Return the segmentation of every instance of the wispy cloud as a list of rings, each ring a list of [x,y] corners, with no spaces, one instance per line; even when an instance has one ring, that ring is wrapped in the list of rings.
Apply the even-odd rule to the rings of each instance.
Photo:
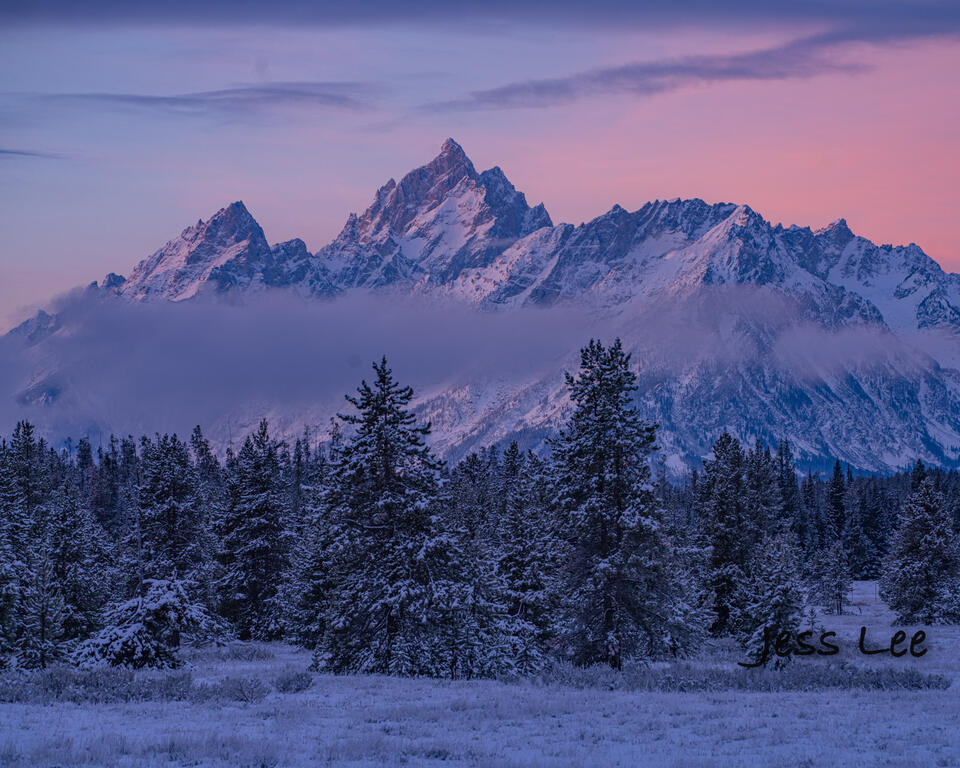
[[[693,85],[735,81],[795,79],[840,72],[855,73],[867,69],[863,64],[840,60],[835,56],[838,45],[849,40],[832,33],[794,40],[778,46],[733,54],[699,55],[635,63],[595,69],[560,77],[519,81],[489,89],[473,91],[464,98],[428,104],[423,107],[429,111],[447,111],[544,107],[559,105],[587,97],[608,94],[646,96],[678,90]]]
[[[254,114],[282,107],[302,107],[348,111],[362,111],[372,108],[371,99],[379,88],[373,84],[356,82],[271,82],[263,84],[253,84],[213,90],[168,95],[98,92],[76,93],[30,94],[34,98],[50,103],[62,105],[91,105],[103,108],[131,109],[187,116],[233,115]]]
[[[16,157],[50,159],[57,159],[62,156],[52,153],[38,151],[4,148],[0,148],[0,158],[7,157],[9,158]]]

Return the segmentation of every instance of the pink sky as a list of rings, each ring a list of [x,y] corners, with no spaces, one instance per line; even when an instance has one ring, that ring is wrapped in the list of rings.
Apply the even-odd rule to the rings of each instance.
[[[877,68],[869,74],[841,75],[791,82],[732,83],[652,97],[644,101],[605,106],[601,120],[582,111],[554,127],[544,126],[546,136],[510,147],[510,176],[536,199],[544,199],[555,218],[579,222],[618,203],[631,210],[654,198],[692,197],[749,204],[771,221],[819,227],[843,216],[854,231],[880,243],[917,243],[949,270],[960,271],[960,235],[957,187],[960,176],[960,78],[944,75],[960,71],[960,46],[946,43],[867,52],[863,57]]]

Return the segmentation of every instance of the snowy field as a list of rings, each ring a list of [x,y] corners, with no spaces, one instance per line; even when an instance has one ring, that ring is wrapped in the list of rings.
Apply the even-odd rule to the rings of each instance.
[[[659,692],[610,690],[601,674],[594,687],[485,681],[453,682],[365,677],[314,675],[307,691],[280,692],[275,680],[307,668],[310,654],[279,644],[248,648],[246,655],[206,649],[188,653],[192,685],[214,685],[226,678],[239,681],[233,696],[191,701],[80,704],[60,702],[0,704],[0,766],[308,766],[459,765],[482,766],[801,766],[866,765],[915,767],[960,766],[960,627],[929,627],[925,657],[860,656],[855,647],[861,623],[878,646],[892,634],[888,610],[876,599],[872,581],[855,584],[850,615],[821,618],[825,628],[837,631],[841,652],[834,657],[796,660],[794,665],[844,663],[860,666],[907,668],[948,678],[953,684],[945,690],[826,690],[765,693],[736,690],[712,692]],[[755,674],[735,666],[739,656],[731,647],[713,646],[696,664],[741,675]]]

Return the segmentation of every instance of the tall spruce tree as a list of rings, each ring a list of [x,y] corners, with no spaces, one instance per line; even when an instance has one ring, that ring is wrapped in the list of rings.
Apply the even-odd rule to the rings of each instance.
[[[842,540],[844,557],[848,564],[850,573],[855,579],[872,579],[877,577],[879,557],[870,519],[868,498],[862,485],[858,483],[848,486],[846,509],[847,515]]]
[[[307,439],[301,441],[300,458],[298,463],[298,451],[294,452],[295,483],[298,487],[296,505],[300,510],[294,521],[295,536],[280,594],[285,634],[287,638],[308,649],[315,649],[323,637],[325,616],[330,589],[328,559],[333,533],[327,514],[326,494],[329,481],[329,461],[335,464],[341,448],[341,430],[337,423],[333,421],[326,445],[309,452]]]
[[[346,397],[357,411],[339,418],[354,431],[332,466],[327,515],[333,538],[328,560],[331,583],[323,639],[315,654],[315,666],[328,670],[447,677],[465,677],[486,672],[485,649],[477,646],[487,638],[486,608],[463,576],[464,558],[456,537],[442,526],[440,512],[442,466],[425,444],[430,424],[419,425],[408,407],[413,395],[411,388],[397,384],[385,358],[375,366],[373,384],[362,381],[356,397]]]
[[[221,542],[216,556],[222,569],[218,582],[222,615],[234,624],[241,639],[274,640],[283,634],[282,619],[279,613],[278,592],[285,568],[285,560],[289,544],[287,533],[287,495],[281,470],[281,444],[270,436],[268,424],[264,418],[255,433],[247,437],[240,451],[227,465],[227,498],[215,522],[215,529]]]
[[[745,458],[744,479],[744,489],[748,514],[751,519],[753,528],[758,532],[771,532],[779,529],[783,520],[783,502],[780,490],[780,478],[777,465],[770,453],[770,449],[757,439],[753,449],[748,452]]]
[[[927,477],[921,481],[903,505],[899,527],[894,535],[890,551],[883,564],[883,571],[880,582],[880,595],[895,613],[897,622],[930,624],[953,623],[960,621],[960,541],[945,510],[943,496],[936,491],[933,480]]]
[[[834,541],[841,538],[845,527],[846,519],[846,483],[841,465],[838,459],[834,466],[833,473],[827,487],[827,499],[825,532],[829,541],[824,543],[830,544]]]
[[[215,529],[217,510],[222,509],[224,501],[224,484],[222,468],[200,426],[196,426],[191,435],[190,446],[192,457],[192,518],[196,520],[198,525],[196,548],[192,554],[191,559],[195,565],[191,577],[194,582],[193,591],[208,610],[213,610],[217,603],[215,579],[216,575],[216,554],[218,546]]]
[[[631,398],[637,389],[636,376],[630,369],[630,358],[617,339],[609,349],[594,339],[582,351],[578,376],[565,375],[574,411],[553,445],[553,473],[555,480],[555,503],[559,516],[559,534],[566,547],[564,568],[559,585],[563,615],[563,644],[577,664],[603,663],[619,670],[628,657],[653,657],[665,651],[680,653],[697,645],[700,629],[695,609],[686,602],[657,506],[651,479],[650,456],[655,444],[656,426],[642,421]]]
[[[545,663],[549,644],[555,636],[554,615],[555,602],[551,588],[556,569],[556,543],[546,507],[538,503],[536,468],[520,451],[516,442],[512,442],[504,453],[501,477],[501,489],[503,504],[497,534],[496,569],[506,613],[504,625],[505,640],[516,670],[523,674],[535,671]]]
[[[710,551],[708,563],[709,573],[708,584],[713,596],[713,621],[710,631],[715,635],[724,635],[732,631],[731,615],[739,609],[737,601],[742,592],[739,587],[747,576],[747,564],[752,547],[757,538],[757,530],[746,506],[746,495],[744,491],[744,454],[738,440],[724,432],[713,445],[713,458],[705,461],[703,473],[699,483],[698,509],[703,535],[704,544]]]
[[[778,443],[776,458],[777,478],[784,519],[788,523],[790,532],[802,551],[807,551],[811,549],[810,543],[813,535],[812,526],[807,514],[803,499],[792,450],[789,441],[783,440]]]
[[[52,564],[44,543],[34,548],[28,565],[20,599],[20,631],[17,643],[18,665],[27,668],[45,668],[65,657],[64,606],[63,595],[56,580]]]
[[[177,579],[196,584],[200,581],[203,561],[204,522],[194,486],[194,475],[187,446],[174,435],[157,436],[153,441],[145,438],[141,441],[138,501],[144,561],[142,565],[146,579]]]
[[[0,440],[0,669],[6,667],[9,656],[13,650],[18,628],[18,617],[17,608],[21,586],[20,579],[23,563],[17,557],[16,550],[13,544],[16,493],[11,458],[6,442]]]
[[[43,523],[46,513],[44,506],[46,499],[45,489],[44,444],[36,439],[34,427],[29,422],[21,421],[16,426],[11,440],[8,456],[12,481],[12,487],[8,503],[7,517],[11,542],[18,560],[24,562],[28,561],[30,544],[38,539],[37,530]]]
[[[103,576],[109,572],[108,543],[100,525],[95,521],[88,508],[81,503],[79,491],[67,477],[53,497],[45,535],[47,551],[46,558],[63,603],[61,620],[63,637],[67,642],[85,638],[97,628],[100,612],[109,597],[109,582]]]

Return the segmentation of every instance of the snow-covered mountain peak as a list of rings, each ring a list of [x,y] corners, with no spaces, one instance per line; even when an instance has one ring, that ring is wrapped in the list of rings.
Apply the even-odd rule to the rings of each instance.
[[[221,209],[205,222],[201,220],[195,225],[184,230],[179,237],[166,243],[162,248],[136,266],[126,282],[119,286],[119,294],[136,299],[158,298],[181,300],[195,295],[214,270],[240,256],[259,258],[270,250],[262,230],[242,202],[237,201]]]
[[[851,241],[855,240],[857,236],[852,232],[844,218],[840,218],[815,231],[814,234],[823,245],[824,247],[832,250],[837,253],[841,252]]]
[[[478,174],[472,162],[457,142],[447,139],[434,159],[404,176],[399,183],[390,181],[379,189],[370,207],[361,216],[351,216],[335,241],[317,254],[321,266],[341,289],[400,287],[423,289],[426,285],[452,281],[465,269],[485,266],[519,239],[539,229],[553,225],[542,203],[532,208],[498,166]]]
[[[448,159],[454,164],[459,163],[470,165],[472,168],[472,164],[466,154],[461,145],[452,138],[448,137],[441,145],[440,152],[437,159],[443,158]]]
[[[853,235],[852,231],[849,228],[846,219],[841,217],[835,220],[824,227],[817,230],[816,234],[821,235],[838,234]]]

